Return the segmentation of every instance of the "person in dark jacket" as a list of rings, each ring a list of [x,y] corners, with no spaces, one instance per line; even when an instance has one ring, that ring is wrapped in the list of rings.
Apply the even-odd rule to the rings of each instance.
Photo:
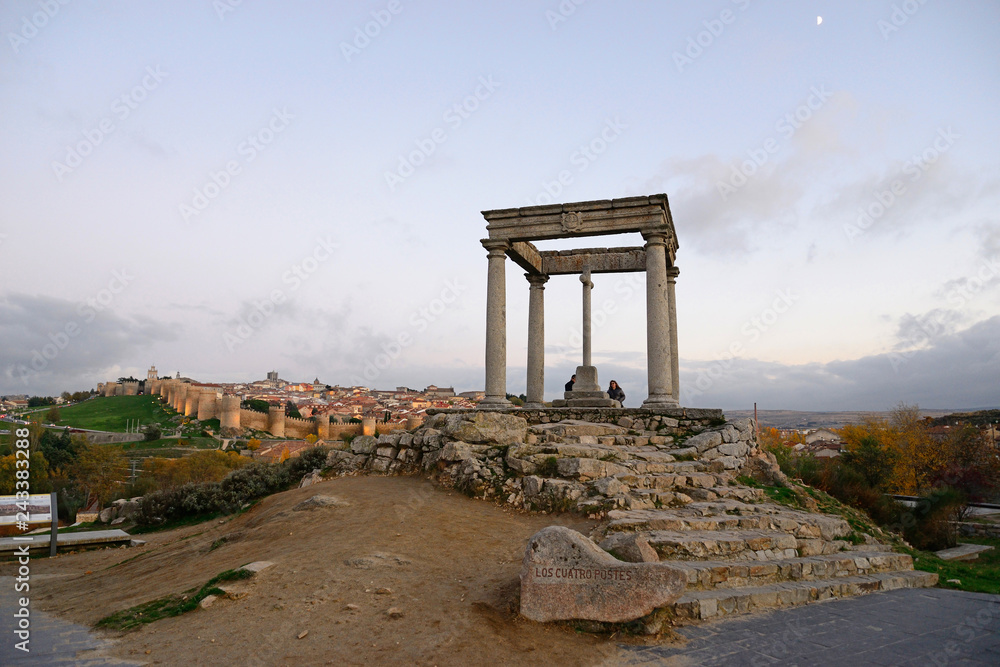
[[[625,399],[625,394],[621,387],[617,383],[616,381],[612,380],[607,391],[609,398],[616,400],[623,404]]]
[[[574,384],[576,380],[576,376],[577,375],[573,374],[570,381],[565,384],[565,392],[571,392],[574,388]]]

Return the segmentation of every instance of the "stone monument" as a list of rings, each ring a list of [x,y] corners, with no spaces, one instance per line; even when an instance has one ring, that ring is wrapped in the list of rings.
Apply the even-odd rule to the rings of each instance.
[[[486,395],[479,405],[479,409],[504,409],[512,406],[506,397],[506,305],[505,260],[509,257],[524,270],[530,287],[529,297],[526,408],[543,408],[544,386],[544,285],[552,275],[579,275],[583,286],[583,363],[578,368],[574,391],[565,393],[565,405],[573,407],[621,407],[599,387],[597,369],[591,364],[590,308],[591,274],[646,271],[648,397],[643,404],[643,408],[677,408],[679,391],[675,291],[677,241],[666,194],[646,196],[484,211],[489,237],[481,242],[488,252],[486,352]],[[595,248],[565,251],[538,251],[532,241],[630,233],[640,232],[645,242],[643,247]]]

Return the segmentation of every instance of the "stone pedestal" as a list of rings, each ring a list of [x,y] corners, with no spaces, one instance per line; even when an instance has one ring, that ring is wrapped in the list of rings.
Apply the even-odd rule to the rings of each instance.
[[[573,391],[564,392],[564,400],[560,406],[575,407],[622,407],[619,401],[610,399],[605,391],[600,388],[596,366],[579,366],[576,370],[576,380]]]

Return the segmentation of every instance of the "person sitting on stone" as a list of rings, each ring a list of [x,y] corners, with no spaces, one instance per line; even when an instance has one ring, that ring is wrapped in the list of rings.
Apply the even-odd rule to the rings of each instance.
[[[576,376],[577,375],[573,374],[570,380],[565,385],[564,391],[569,392],[573,391],[573,386],[576,380]]]
[[[623,404],[625,399],[625,393],[616,381],[612,380],[609,385],[609,389],[607,391],[609,398],[616,400]]]

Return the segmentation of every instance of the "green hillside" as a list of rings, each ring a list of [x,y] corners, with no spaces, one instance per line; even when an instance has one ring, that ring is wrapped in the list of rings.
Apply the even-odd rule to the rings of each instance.
[[[59,407],[60,419],[56,424],[62,426],[118,432],[125,432],[128,422],[138,420],[140,427],[153,423],[167,424],[176,413],[163,407],[156,396],[117,396],[93,398],[68,407]]]

